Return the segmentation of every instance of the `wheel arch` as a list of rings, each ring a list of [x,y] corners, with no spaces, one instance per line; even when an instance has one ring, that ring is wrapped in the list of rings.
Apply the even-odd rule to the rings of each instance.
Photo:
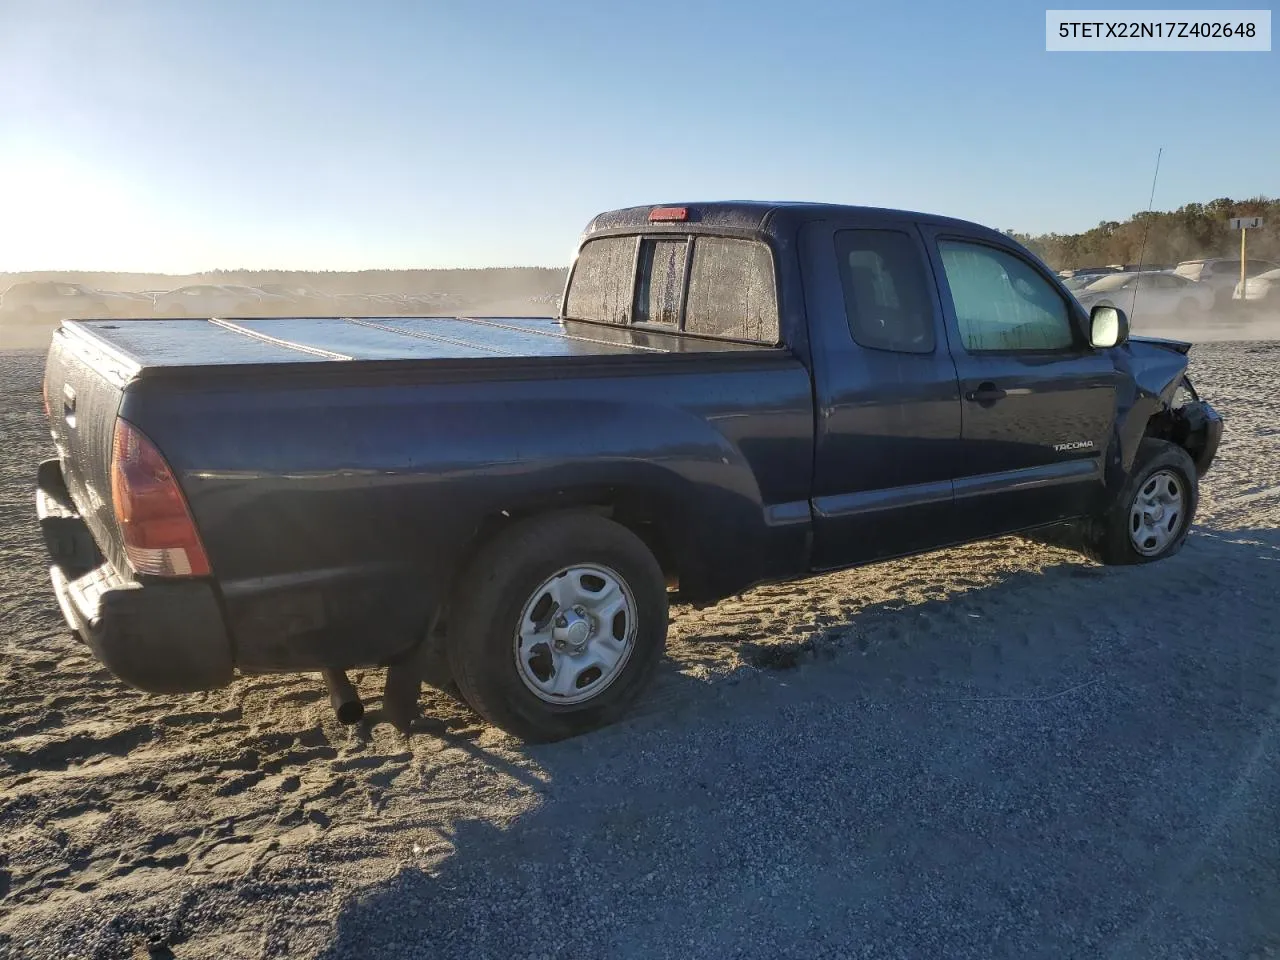
[[[442,646],[452,605],[474,560],[493,540],[523,521],[541,517],[590,513],[611,519],[637,536],[654,556],[666,579],[669,590],[679,589],[683,595],[691,588],[695,597],[706,592],[707,562],[699,543],[707,536],[718,538],[728,533],[708,517],[696,518],[692,509],[697,491],[675,481],[663,484],[598,484],[536,492],[485,512],[476,523],[474,531],[454,559],[452,576],[434,611],[424,640],[431,645]]]

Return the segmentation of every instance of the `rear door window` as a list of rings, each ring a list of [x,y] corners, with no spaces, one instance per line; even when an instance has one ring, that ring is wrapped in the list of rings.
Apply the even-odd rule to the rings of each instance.
[[[934,314],[926,276],[920,253],[909,235],[898,230],[854,229],[837,231],[835,242],[849,328],[854,341],[864,347],[910,353],[931,353],[935,348]]]
[[[607,237],[590,240],[582,246],[575,264],[564,311],[567,317],[621,324],[628,323],[628,310],[631,305],[637,238],[633,236]]]
[[[775,279],[771,253],[763,243],[740,239],[699,236],[694,240],[684,327],[687,333],[775,344],[780,339]]]

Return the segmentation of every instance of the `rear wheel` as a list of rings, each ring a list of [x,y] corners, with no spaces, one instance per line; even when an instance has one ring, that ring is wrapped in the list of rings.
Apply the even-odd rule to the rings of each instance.
[[[488,721],[529,742],[560,740],[613,722],[638,698],[650,680],[665,646],[668,613],[665,577],[646,545],[625,527],[592,513],[555,514],[522,522],[482,549],[462,579],[456,614],[451,620],[448,641],[450,667],[464,698]]]
[[[1104,515],[1094,523],[1087,551],[1103,564],[1133,564],[1146,563],[1172,556],[1184,544],[1198,504],[1198,479],[1194,463],[1184,449],[1171,442],[1148,438],[1142,441],[1132,475]]]

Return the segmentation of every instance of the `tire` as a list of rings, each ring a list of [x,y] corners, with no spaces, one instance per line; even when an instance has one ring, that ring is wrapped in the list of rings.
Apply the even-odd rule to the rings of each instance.
[[[1190,298],[1184,298],[1179,303],[1176,312],[1177,318],[1184,321],[1190,321],[1195,319],[1200,311],[1197,303]]]
[[[1177,553],[1185,542],[1198,506],[1198,477],[1193,461],[1184,449],[1169,441],[1146,438],[1141,443],[1132,474],[1103,516],[1095,520],[1084,551],[1101,563],[1109,565],[1142,564],[1164,559]],[[1155,509],[1140,512],[1142,497],[1151,502],[1152,495],[1156,497]],[[1176,487],[1180,505],[1171,510],[1171,492]]]
[[[446,641],[451,671],[465,700],[489,722],[528,742],[551,742],[607,725],[619,718],[638,698],[651,680],[666,644],[668,605],[664,574],[644,542],[626,528],[597,514],[558,513],[520,522],[484,546],[463,575]],[[595,662],[615,656],[612,667],[597,666]]]

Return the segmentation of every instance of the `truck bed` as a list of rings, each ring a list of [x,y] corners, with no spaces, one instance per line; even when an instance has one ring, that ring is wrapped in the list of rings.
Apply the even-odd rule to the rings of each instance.
[[[466,361],[506,358],[543,359],[633,357],[649,354],[758,351],[769,348],[743,343],[697,339],[659,331],[637,331],[543,317],[480,318],[414,317],[362,318],[314,318],[110,320],[72,321],[63,326],[68,334],[91,338],[116,353],[126,375],[135,375],[149,368],[391,360]]]
[[[164,457],[183,491],[209,559],[239,669],[252,671],[384,663],[412,645],[466,558],[466,546],[487,523],[560,503],[623,502],[627,510],[668,523],[674,543],[716,528],[727,559],[682,573],[682,591],[722,595],[764,575],[774,579],[802,570],[808,542],[813,415],[811,380],[802,360],[784,348],[545,318],[394,318],[194,319],[66,322],[54,336],[46,370],[46,388],[58,458],[59,483],[48,484],[66,513],[81,517],[110,568],[129,579],[112,492],[112,440],[118,417],[142,432]]]

